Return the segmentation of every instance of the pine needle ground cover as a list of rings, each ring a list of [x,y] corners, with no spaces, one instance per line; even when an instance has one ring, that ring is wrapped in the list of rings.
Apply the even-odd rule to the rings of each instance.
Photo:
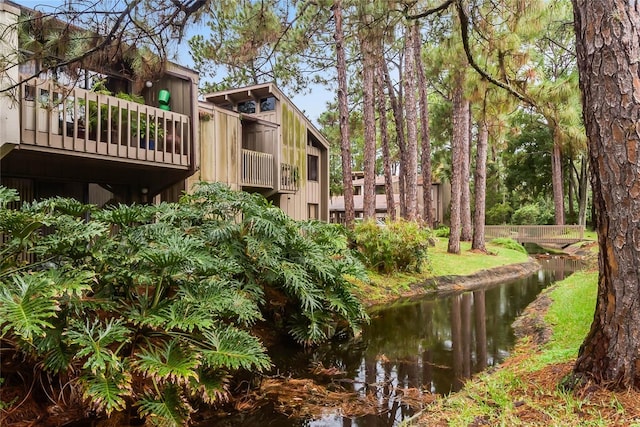
[[[640,392],[634,391],[612,392],[589,384],[575,392],[565,391],[560,387],[563,380],[571,371],[579,346],[586,335],[593,317],[597,286],[597,271],[577,272],[544,293],[552,301],[547,311],[540,314],[551,331],[550,338],[546,343],[538,344],[532,335],[520,340],[511,356],[494,371],[483,373],[468,381],[462,391],[439,399],[417,416],[402,425],[406,426],[478,426],[483,425],[516,426],[640,426]]]

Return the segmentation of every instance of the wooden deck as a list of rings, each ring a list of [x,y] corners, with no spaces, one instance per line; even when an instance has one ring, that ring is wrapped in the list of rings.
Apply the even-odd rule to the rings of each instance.
[[[21,85],[20,107],[21,111],[21,145],[35,149],[87,157],[99,158],[174,168],[188,169],[192,163],[191,146],[192,124],[188,116],[119,98],[78,88],[68,88],[59,86],[50,80],[32,80]]]
[[[577,225],[503,225],[499,226],[485,226],[485,239],[488,240],[498,238],[510,238],[522,243],[553,244],[563,246],[569,245],[580,241],[584,239],[584,227]]]

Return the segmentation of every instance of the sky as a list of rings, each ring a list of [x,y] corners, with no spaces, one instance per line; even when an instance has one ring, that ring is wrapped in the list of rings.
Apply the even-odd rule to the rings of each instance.
[[[292,95],[290,98],[295,105],[318,127],[318,118],[326,109],[327,102],[333,101],[336,96],[337,88],[333,91],[329,90],[325,86],[318,84],[312,84],[306,92],[302,94]],[[191,37],[203,31],[207,31],[206,25],[202,25],[195,24],[190,27],[187,32],[187,36],[178,51],[178,64],[190,67],[194,66],[191,58],[186,40]],[[221,75],[224,75],[224,71],[221,70]],[[279,88],[282,90],[286,92],[283,88]]]
[[[321,85],[315,84],[310,87],[305,93],[291,96],[292,102],[318,127],[318,118],[326,109],[326,104],[334,99],[336,91],[332,91]],[[193,62],[189,53],[188,45],[186,41],[190,35],[195,35],[202,31],[206,31],[206,26],[202,25],[194,25],[187,30],[188,35],[178,49],[178,58],[177,62],[181,65],[189,67],[193,67]],[[38,10],[45,10],[46,7],[56,7],[64,4],[65,0],[11,0],[17,3]]]

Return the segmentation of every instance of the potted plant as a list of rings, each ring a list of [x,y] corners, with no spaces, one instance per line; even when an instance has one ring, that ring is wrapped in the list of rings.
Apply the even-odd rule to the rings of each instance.
[[[110,106],[100,103],[99,112],[100,119],[99,123],[100,127],[100,141],[105,142],[108,140],[108,132],[112,133],[111,142],[117,142],[118,128],[120,123],[122,131],[121,134],[126,130],[131,129],[133,137],[137,135],[137,117],[133,116],[137,113],[131,112],[127,109],[120,109],[120,120],[118,120],[118,106]],[[141,104],[145,102],[143,96],[121,92],[114,95],[105,85],[104,80],[99,80],[93,86],[91,90],[96,93],[102,95],[114,96],[120,99]],[[86,121],[88,125],[90,139],[98,140],[97,130],[98,128],[98,102],[94,101],[89,101],[87,106],[83,106],[86,112]],[[109,122],[109,108],[111,108],[111,122]],[[128,125],[131,120],[131,126]]]
[[[144,148],[155,149],[156,136],[160,140],[164,140],[165,131],[161,123],[156,123],[156,118],[152,116],[148,117],[146,113],[140,113],[139,118],[132,113],[131,121],[132,119],[131,128],[132,134],[134,138],[138,138],[140,148]],[[137,127],[139,122],[139,128]]]

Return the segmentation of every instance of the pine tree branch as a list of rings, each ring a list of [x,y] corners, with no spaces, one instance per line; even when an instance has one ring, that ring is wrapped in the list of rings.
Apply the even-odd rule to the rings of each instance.
[[[178,33],[180,40],[183,36],[185,27],[190,18],[208,4],[210,0],[194,0],[186,1],[170,0],[172,6],[164,16],[159,25],[154,28],[152,32],[136,21],[133,15],[135,10],[142,4],[144,4],[144,0],[132,0],[126,3],[126,8],[120,11],[90,11],[76,12],[77,15],[89,13],[108,16],[113,15],[115,19],[109,31],[99,43],[83,52],[70,58],[60,59],[30,75],[22,77],[16,81],[0,89],[0,93],[11,92],[18,88],[22,83],[30,81],[39,77],[41,73],[67,66],[85,60],[95,53],[105,50],[115,41],[122,39],[126,26],[132,24],[140,35],[137,40],[144,38],[151,41],[163,56],[165,52],[165,44],[156,40],[167,28]],[[67,33],[78,30],[76,26],[67,23],[63,31]],[[56,15],[64,14],[60,12],[49,15],[56,19]]]
[[[459,16],[461,36],[466,57],[471,67],[475,70],[485,79],[491,83],[505,90],[521,101],[533,106],[537,105],[531,98],[515,89],[514,87],[507,83],[499,80],[490,75],[487,71],[481,68],[476,62],[472,54],[469,43],[469,19],[465,11],[461,0],[456,0],[455,4]]]
[[[0,88],[0,93],[9,92],[16,89],[23,83],[37,78],[41,73],[62,67],[84,60],[93,54],[106,48],[112,41],[116,39],[119,31],[128,16],[142,0],[132,0],[123,11],[119,13],[111,29],[101,42],[92,48],[87,50],[81,54],[52,64],[27,77],[18,79],[18,81],[1,89]],[[66,31],[72,31],[72,26],[67,24]]]
[[[405,14],[405,18],[409,20],[413,20],[423,18],[447,9],[450,5],[454,3],[454,0],[446,0],[444,3],[436,7],[429,9],[417,14],[411,15],[408,14],[408,9],[405,9],[404,14]]]

